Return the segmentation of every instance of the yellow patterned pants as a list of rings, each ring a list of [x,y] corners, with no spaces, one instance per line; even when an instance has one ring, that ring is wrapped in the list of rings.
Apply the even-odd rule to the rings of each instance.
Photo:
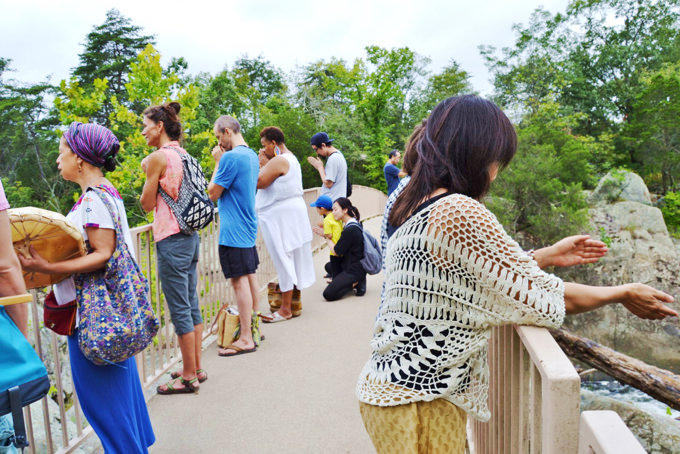
[[[402,405],[383,407],[359,403],[363,422],[378,454],[464,454],[466,444],[466,412],[445,399],[437,399],[429,402],[418,402]]]

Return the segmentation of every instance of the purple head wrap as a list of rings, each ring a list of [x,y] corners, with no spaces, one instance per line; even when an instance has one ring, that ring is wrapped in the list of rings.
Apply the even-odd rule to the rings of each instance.
[[[73,122],[64,134],[64,137],[72,151],[87,162],[97,167],[102,167],[106,162],[107,158],[115,158],[119,149],[119,141],[111,131],[105,127],[100,125],[90,123],[84,124],[80,122]]]

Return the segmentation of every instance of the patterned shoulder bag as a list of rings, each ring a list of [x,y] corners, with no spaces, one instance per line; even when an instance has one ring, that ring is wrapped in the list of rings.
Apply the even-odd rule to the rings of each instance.
[[[115,207],[106,195],[108,191],[102,187],[92,188],[107,208],[113,220],[116,233],[116,248],[106,264],[104,269],[89,273],[74,274],[79,319],[78,341],[81,352],[94,364],[103,365],[121,362],[144,350],[152,341],[158,330],[159,323],[154,314],[149,297],[149,287],[148,282],[128,249],[121,227],[120,217]]]

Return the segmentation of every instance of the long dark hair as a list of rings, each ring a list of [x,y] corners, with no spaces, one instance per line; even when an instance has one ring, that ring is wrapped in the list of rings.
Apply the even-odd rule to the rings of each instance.
[[[347,209],[349,215],[354,218],[360,223],[360,215],[359,211],[356,207],[352,205],[351,201],[345,197],[340,197],[333,202],[338,204],[343,210]]]
[[[177,102],[172,102],[164,104],[148,107],[142,114],[156,123],[163,122],[166,133],[171,140],[180,140],[182,136],[182,126],[178,116],[181,108],[181,105]]]
[[[447,98],[435,107],[427,120],[421,135],[407,153],[415,151],[419,154],[412,175],[412,179],[394,203],[389,219],[391,226],[400,226],[427,197],[438,188],[444,188],[449,192],[463,194],[472,198],[479,200],[488,192],[491,181],[489,171],[492,164],[497,163],[500,171],[507,166],[514,156],[517,146],[517,137],[513,126],[505,114],[493,103],[474,95],[466,95]]]
[[[424,120],[415,127],[406,144],[404,153],[402,170],[411,176],[418,159],[418,153],[415,146],[422,136],[426,124],[426,120]]]

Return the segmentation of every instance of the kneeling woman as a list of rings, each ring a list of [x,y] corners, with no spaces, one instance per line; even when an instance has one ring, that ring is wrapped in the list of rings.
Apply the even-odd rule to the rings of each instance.
[[[366,274],[360,262],[364,253],[363,229],[360,223],[360,215],[358,209],[352,205],[348,198],[342,197],[334,201],[332,212],[335,219],[343,222],[344,227],[341,236],[335,245],[330,239],[326,240],[331,252],[342,257],[341,272],[336,276],[323,292],[323,297],[330,302],[340,299],[356,285],[356,296],[363,296],[366,291]]]

